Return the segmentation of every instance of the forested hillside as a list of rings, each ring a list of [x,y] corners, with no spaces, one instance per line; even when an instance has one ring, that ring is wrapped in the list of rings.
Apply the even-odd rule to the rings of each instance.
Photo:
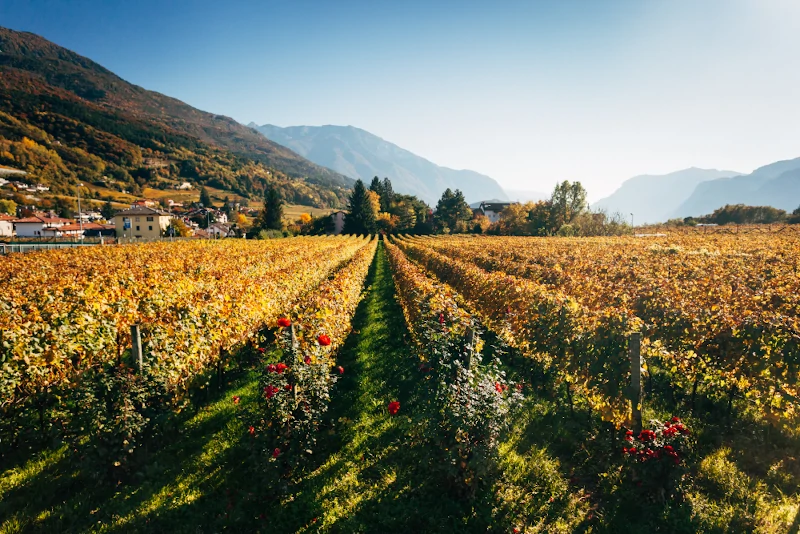
[[[82,181],[136,194],[144,187],[168,188],[184,180],[231,191],[245,197],[260,196],[266,183],[273,183],[289,202],[319,206],[340,206],[353,180],[310,162],[230,118],[201,111],[173,98],[132,85],[96,63],[33,34],[0,28],[0,164],[27,170],[30,179],[49,185],[54,193],[68,192],[73,184]]]

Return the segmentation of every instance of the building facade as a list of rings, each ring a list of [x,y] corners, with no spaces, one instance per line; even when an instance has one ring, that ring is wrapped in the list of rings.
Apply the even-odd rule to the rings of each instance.
[[[73,222],[72,220],[56,217],[34,216],[13,221],[17,237],[32,237],[39,238],[60,236],[58,229]]]
[[[117,238],[153,239],[157,239],[165,235],[170,222],[170,215],[152,208],[141,206],[135,206],[129,209],[119,212],[114,216],[114,222]]]

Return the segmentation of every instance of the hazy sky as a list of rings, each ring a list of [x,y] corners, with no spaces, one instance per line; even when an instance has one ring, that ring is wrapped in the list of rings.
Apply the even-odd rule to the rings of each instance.
[[[506,187],[550,191],[556,179],[582,180],[594,201],[614,190],[623,180],[637,174],[669,172],[692,166],[748,171],[766,163],[800,156],[800,0],[777,0],[485,1],[252,1],[0,0],[0,25],[36,33],[91,58],[133,83],[179,98],[199,108],[250,122],[290,125],[354,124],[442,165],[487,173]]]

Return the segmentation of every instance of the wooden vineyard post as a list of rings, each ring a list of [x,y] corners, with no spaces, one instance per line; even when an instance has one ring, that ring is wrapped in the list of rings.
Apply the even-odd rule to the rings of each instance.
[[[292,323],[290,327],[290,342],[291,352],[293,356],[294,363],[295,369],[303,362],[300,362],[299,345],[296,336],[294,323]],[[297,403],[298,391],[299,386],[297,385],[296,380],[293,380],[292,388],[294,399],[295,404]],[[296,370],[293,376],[297,377],[296,376]]]
[[[475,346],[475,338],[476,336],[474,328],[470,325],[471,326],[467,326],[465,333],[465,352],[464,365],[467,370],[471,369],[474,354]]]
[[[224,350],[220,347],[218,360],[217,365],[217,371],[218,389],[221,390],[223,389],[224,356]]]
[[[631,391],[632,423],[633,431],[639,433],[642,429],[642,395],[641,372],[642,368],[641,353],[641,333],[636,332],[629,335],[628,345],[631,367]]]
[[[143,356],[141,342],[141,338],[140,325],[136,324],[130,326],[132,342],[132,351],[131,353],[135,369],[137,373],[141,373],[143,368]]]

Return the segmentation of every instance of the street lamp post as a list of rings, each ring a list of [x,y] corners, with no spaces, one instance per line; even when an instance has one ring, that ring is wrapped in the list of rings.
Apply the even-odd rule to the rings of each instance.
[[[77,189],[78,207],[78,214],[80,229],[80,237],[82,243],[84,238],[83,231],[83,220],[81,210],[80,188],[84,185],[80,182]]]
[[[631,217],[631,221],[632,233],[633,234],[635,235],[634,218],[634,214],[632,213],[630,213]]]

